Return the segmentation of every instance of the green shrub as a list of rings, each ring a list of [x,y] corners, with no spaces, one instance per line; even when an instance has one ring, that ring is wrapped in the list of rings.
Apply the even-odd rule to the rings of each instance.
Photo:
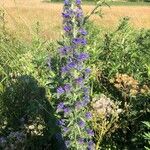
[[[148,121],[149,109],[149,100],[150,64],[149,55],[150,57],[150,30],[143,29],[139,30],[132,28],[128,22],[128,18],[124,18],[115,30],[106,32],[89,22],[87,28],[89,33],[87,38],[88,44],[86,50],[90,55],[90,59],[87,64],[91,67],[90,85],[91,83],[91,98],[94,99],[101,94],[103,94],[114,104],[122,110],[120,114],[113,113],[108,116],[97,116],[93,119],[94,129],[96,134],[95,138],[95,142],[100,144],[100,149],[143,149],[146,143],[141,135],[146,131],[142,124],[141,126],[141,121]],[[17,143],[17,148],[24,147],[28,149],[36,149],[40,147],[44,149],[47,146],[52,147],[47,143],[52,143],[51,138],[57,129],[55,125],[56,114],[50,104],[55,104],[55,99],[53,99],[53,94],[54,88],[58,84],[59,78],[56,73],[59,66],[60,60],[58,59],[56,50],[57,48],[56,43],[52,43],[41,38],[35,34],[31,42],[28,43],[13,36],[4,30],[3,24],[0,28],[0,109],[0,115],[1,119],[0,124],[0,136],[6,137],[19,132],[25,132],[25,143]],[[11,145],[12,141],[16,140],[16,136],[7,141],[7,145]],[[21,119],[24,115],[25,118],[26,126],[22,126]],[[120,88],[118,88],[118,84],[117,77],[121,77]],[[50,56],[51,65],[47,66],[47,65]],[[105,127],[105,131],[103,133],[100,127]],[[129,84],[124,87],[125,82]],[[50,71],[49,66],[53,69]],[[131,95],[131,91],[136,93],[132,94]]]
[[[150,150],[150,122],[142,122],[144,123],[146,128],[147,128],[148,131],[144,133],[143,138],[144,136],[144,138],[147,142],[146,146],[145,147],[146,150]]]
[[[122,110],[122,112],[119,116],[119,121],[115,124],[116,130],[111,134],[112,130],[107,131],[107,132],[102,138],[100,149],[139,149],[144,147],[143,144],[144,142],[141,135],[144,129],[140,122],[148,119],[149,95],[150,88],[149,85],[150,78],[149,73],[149,67],[148,67],[150,63],[149,59],[150,51],[149,41],[150,35],[150,31],[142,29],[143,30],[136,30],[130,26],[128,22],[128,18],[124,18],[120,23],[116,30],[108,32],[107,34],[103,34],[104,32],[91,24],[86,28],[90,28],[88,42],[89,40],[89,46],[87,47],[87,51],[90,51],[91,57],[89,64],[92,68],[91,81],[91,96],[95,98],[95,94],[100,94],[101,92],[113,100],[111,101],[119,102],[119,106]],[[133,83],[137,82],[138,90],[137,88],[137,94],[133,95],[128,92],[129,91],[136,92],[136,90],[130,88],[135,84],[133,84],[126,86],[126,90],[116,88],[115,84],[113,81],[114,78],[120,74],[123,78],[121,84],[124,82],[129,83]],[[115,125],[108,121],[108,126],[112,126]],[[144,93],[145,87],[146,87],[148,92]],[[129,77],[130,81],[124,81]],[[101,131],[99,128],[99,134]],[[98,139],[95,140],[98,141]]]
[[[49,86],[51,74],[49,69],[47,65],[49,56],[55,55],[54,50],[54,44],[41,38],[37,35],[35,35],[30,43],[21,40],[16,37],[12,36],[9,32],[3,32],[3,28],[0,32],[0,89],[0,118],[1,116],[0,125],[0,142],[3,141],[4,142],[1,148],[14,149],[36,149],[40,147],[41,149],[45,149],[45,147],[51,147],[51,139],[57,130],[55,113],[52,108],[50,100],[51,96],[51,92]],[[22,141],[18,141],[16,135],[21,136]]]
[[[31,149],[36,149],[40,147],[40,149],[44,148],[44,145],[50,143],[51,139],[51,138],[55,133],[58,130],[55,125],[56,123],[56,119],[53,113],[50,103],[45,96],[45,90],[44,88],[39,86],[37,81],[32,77],[28,76],[23,76],[16,78],[9,87],[7,87],[1,97],[2,103],[1,107],[2,107],[1,119],[0,134],[3,138],[7,140],[7,143],[5,148],[9,147],[13,144],[18,149],[22,149],[24,148],[28,149],[33,148]],[[16,143],[11,143],[12,138],[12,134],[16,134],[17,133],[21,133],[21,136],[23,133],[23,141]]]

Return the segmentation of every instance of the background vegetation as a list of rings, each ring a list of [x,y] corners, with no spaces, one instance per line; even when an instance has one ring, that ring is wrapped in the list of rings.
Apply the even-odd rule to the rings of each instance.
[[[2,7],[5,12],[5,21],[9,29],[14,35],[24,39],[30,41],[35,33],[36,24],[38,21],[40,26],[40,30],[39,34],[45,39],[52,40],[56,40],[61,37],[62,22],[61,17],[61,13],[63,4],[61,3],[49,3],[41,2],[41,0],[25,0],[27,1],[19,0],[15,0],[15,4],[13,0],[1,0],[0,2],[0,6]],[[111,30],[117,27],[118,20],[123,17],[129,16],[131,24],[136,28],[144,28],[149,29],[150,25],[150,18],[149,16],[150,12],[149,5],[147,3],[142,5],[141,3],[138,5],[131,5],[133,4],[125,5],[128,3],[124,3],[120,6],[121,5],[114,5],[110,7],[111,8],[105,6],[102,8],[103,18],[98,17],[100,16],[95,15],[90,18],[90,22],[91,20],[98,28],[102,28],[105,33],[106,30],[106,32]],[[84,14],[86,14],[91,11],[94,7],[94,5],[89,3],[83,3]]]
[[[109,2],[112,4],[123,4],[123,3],[132,4],[130,3],[127,2],[134,2],[135,4],[132,5],[135,5],[139,3],[148,2],[150,2],[149,0],[128,0],[122,1],[124,0],[120,0],[118,1],[114,1],[113,3]],[[64,2],[61,0],[45,0],[45,2]],[[83,2],[94,2],[94,0],[86,0]],[[136,1],[137,3],[135,3]],[[125,5],[126,5],[127,4],[125,4]]]
[[[92,123],[95,134],[94,141],[98,149],[121,149],[150,149],[149,140],[149,130],[150,96],[150,37],[150,29],[138,29],[134,27],[128,17],[120,19],[117,25],[110,30],[100,28],[99,24],[88,23],[87,27],[88,33],[88,44],[86,49],[90,54],[90,59],[88,64],[91,68],[90,84],[91,86],[91,104],[89,107],[93,115]],[[11,30],[3,11],[1,11],[0,22],[0,119],[0,149],[46,149],[56,149],[60,150],[61,144],[57,134],[59,130],[57,126],[57,115],[55,111],[55,99],[52,98],[54,88],[58,81],[56,70],[59,63],[59,59],[57,53],[57,43],[51,40],[59,40],[60,35],[53,35],[43,36],[42,26],[39,22],[35,22],[30,35],[30,39],[28,36],[20,37]],[[53,33],[59,33],[60,26],[57,27]],[[58,11],[61,5],[55,5]],[[95,104],[100,107],[95,107]],[[24,32],[24,28],[21,30]]]

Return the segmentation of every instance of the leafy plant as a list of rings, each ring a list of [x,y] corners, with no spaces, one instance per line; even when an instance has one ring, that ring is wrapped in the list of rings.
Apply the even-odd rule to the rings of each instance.
[[[148,143],[148,148],[146,145],[145,148],[146,150],[150,150],[150,131],[149,133],[150,127],[150,122],[143,122],[146,127],[148,130],[148,132],[145,132],[143,136],[144,138]]]
[[[92,136],[94,136],[94,132],[90,127],[88,123],[91,117],[90,112],[87,112],[87,106],[90,100],[88,83],[88,79],[90,71],[90,69],[86,67],[85,61],[89,58],[89,54],[84,52],[84,47],[87,43],[85,37],[88,34],[84,27],[84,19],[80,0],[74,1],[64,1],[64,7],[62,15],[63,17],[63,24],[65,33],[64,34],[63,41],[58,42],[60,46],[59,51],[61,63],[59,67],[58,74],[60,79],[59,80],[60,84],[57,89],[57,100],[58,102],[56,111],[58,112],[60,117],[59,124],[61,126],[66,146],[69,149],[94,149],[94,143],[92,140]]]

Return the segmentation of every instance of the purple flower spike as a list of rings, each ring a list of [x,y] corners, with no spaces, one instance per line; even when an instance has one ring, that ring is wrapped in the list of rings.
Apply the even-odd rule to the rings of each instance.
[[[58,95],[61,95],[65,92],[63,88],[62,87],[58,87],[57,92]]]
[[[74,0],[76,1],[68,0],[64,0],[64,4],[62,16],[63,18],[63,24],[64,34],[62,43],[58,42],[61,46],[58,50],[60,59],[61,66],[60,75],[60,79],[63,83],[60,84],[57,90],[57,98],[65,98],[57,105],[57,112],[62,112],[58,114],[61,119],[59,122],[59,124],[62,130],[65,141],[66,148],[71,149],[75,148],[73,144],[77,141],[79,142],[76,144],[83,144],[86,150],[88,148],[91,150],[95,150],[91,148],[93,144],[91,139],[94,134],[93,130],[88,129],[89,125],[85,123],[92,117],[91,112],[82,113],[86,108],[90,100],[90,95],[88,83],[88,79],[90,74],[90,69],[86,68],[86,64],[83,62],[88,59],[89,55],[86,52],[82,51],[87,42],[86,38],[87,32],[84,27],[84,15],[81,6],[82,0]],[[76,130],[76,125],[81,129],[81,133],[74,133],[75,128]],[[78,116],[76,123],[72,122],[72,116]],[[87,132],[86,137],[80,136],[86,132]],[[68,135],[73,135],[71,136],[75,138],[68,137]],[[74,34],[73,28],[76,32],[78,33]]]
[[[85,115],[85,116],[87,119],[91,119],[92,118],[92,114],[89,112],[88,111]]]
[[[81,120],[78,122],[78,124],[81,128],[85,127],[85,122]]]
[[[86,130],[88,135],[93,136],[94,136],[94,131],[90,129],[88,129]]]
[[[77,59],[80,61],[83,61],[89,58],[89,55],[86,53],[80,53]]]

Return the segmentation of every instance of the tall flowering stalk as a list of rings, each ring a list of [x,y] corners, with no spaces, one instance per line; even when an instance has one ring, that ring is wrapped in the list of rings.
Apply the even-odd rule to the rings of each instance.
[[[87,43],[85,36],[88,34],[84,27],[84,19],[83,12],[81,6],[81,0],[65,0],[64,3],[63,14],[62,12],[63,22],[64,35],[63,41],[60,45],[59,50],[60,57],[61,59],[60,76],[62,84],[58,86],[57,91],[57,98],[58,100],[57,111],[60,117],[60,119],[58,123],[61,127],[66,146],[68,149],[79,150],[94,150],[94,144],[91,138],[95,135],[93,131],[89,126],[89,122],[91,118],[91,113],[87,111],[87,106],[90,100],[89,92],[88,79],[90,73],[90,69],[86,67],[86,62],[89,58],[89,54],[84,52],[84,48]]]

